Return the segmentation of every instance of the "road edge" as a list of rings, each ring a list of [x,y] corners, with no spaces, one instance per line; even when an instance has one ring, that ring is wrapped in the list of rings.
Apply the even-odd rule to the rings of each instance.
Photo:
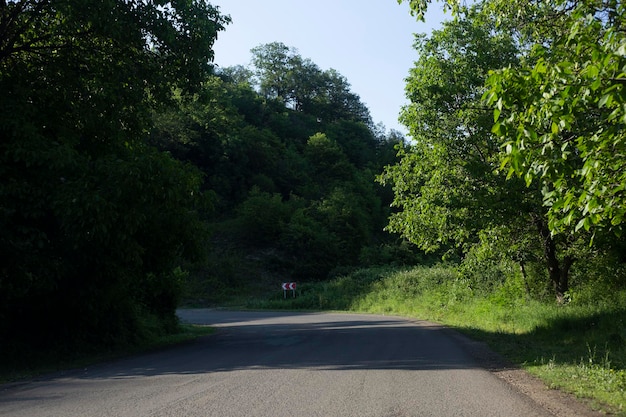
[[[458,341],[465,351],[474,358],[479,365],[490,372],[499,379],[508,384],[557,417],[598,417],[610,415],[592,408],[588,401],[578,398],[572,394],[556,389],[549,388],[543,381],[517,366],[493,350],[484,342],[475,340],[456,330],[439,324],[452,338]]]

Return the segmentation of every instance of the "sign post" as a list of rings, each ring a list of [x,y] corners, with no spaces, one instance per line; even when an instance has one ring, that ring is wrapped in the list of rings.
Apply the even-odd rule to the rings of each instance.
[[[286,298],[286,294],[289,289],[290,291],[291,289],[293,298],[295,298],[296,283],[294,282],[290,282],[286,283],[282,283],[282,287],[284,294],[284,298]]]

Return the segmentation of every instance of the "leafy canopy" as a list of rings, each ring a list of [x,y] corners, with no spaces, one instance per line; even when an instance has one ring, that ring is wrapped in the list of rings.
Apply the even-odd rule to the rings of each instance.
[[[609,228],[619,234],[623,229],[626,204],[626,57],[625,9],[622,2],[610,1],[599,2],[584,0],[572,4],[559,1],[553,3],[553,26],[563,29],[541,42],[534,42],[521,68],[507,68],[493,73],[488,80],[489,90],[485,96],[488,103],[495,107],[493,132],[502,140],[506,154],[501,164],[513,175],[522,176],[528,184],[536,182],[542,186],[545,205],[549,208],[550,226],[554,234],[569,228],[590,230],[593,226]],[[532,23],[539,25],[548,23],[541,21]]]
[[[626,211],[626,170],[624,154],[626,147],[624,128],[626,121],[626,65],[625,12],[623,2],[612,0],[599,1],[589,0],[568,1],[562,0],[488,0],[481,3],[495,18],[500,28],[511,32],[517,39],[522,59],[521,67],[505,67],[494,71],[487,83],[489,91],[484,96],[486,103],[494,108],[494,133],[503,143],[502,167],[508,170],[509,176],[521,176],[529,186],[534,183],[542,190],[544,203],[548,208],[549,226],[553,234],[566,232],[604,228],[621,235]],[[426,0],[410,0],[409,5],[413,14],[422,19],[430,2]],[[458,16],[460,9],[456,0],[442,2]]]
[[[197,256],[204,237],[202,221],[198,213],[202,204],[199,171],[145,145],[146,133],[152,127],[151,110],[169,104],[173,87],[192,92],[211,70],[212,44],[229,19],[208,3],[197,0],[162,1],[158,0],[93,1],[73,0],[18,0],[0,2],[0,201],[0,253],[0,334],[3,340],[18,340],[36,335],[45,342],[65,337],[100,342],[127,341],[141,335],[142,315],[155,315],[161,325],[175,322],[174,311],[179,290],[180,264]]]
[[[527,206],[528,193],[519,193],[519,183],[506,181],[494,172],[498,165],[499,149],[498,142],[491,133],[492,117],[490,109],[482,105],[481,98],[488,71],[507,63],[513,64],[517,61],[515,41],[509,34],[497,31],[493,20],[487,19],[475,9],[466,11],[457,21],[446,22],[441,30],[434,31],[430,37],[418,37],[415,44],[419,57],[407,80],[406,93],[411,102],[402,110],[401,119],[409,129],[414,142],[399,149],[399,164],[388,166],[380,179],[384,183],[391,184],[394,190],[394,205],[398,210],[391,216],[389,230],[400,233],[425,250],[431,251],[452,245],[470,244],[476,240],[478,231],[490,226],[508,221],[506,217],[521,218],[520,210]]]

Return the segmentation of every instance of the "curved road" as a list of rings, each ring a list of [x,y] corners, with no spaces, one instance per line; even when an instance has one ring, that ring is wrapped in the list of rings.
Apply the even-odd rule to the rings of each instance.
[[[252,312],[236,312],[199,309],[178,311],[184,321],[215,326],[219,329],[216,334],[185,345],[131,358],[55,375],[39,380],[0,386],[0,415],[20,417],[55,416],[196,416],[287,417],[310,416],[330,417],[471,416],[552,416],[549,412],[479,366],[445,329],[425,322],[417,322],[395,317],[343,314]]]

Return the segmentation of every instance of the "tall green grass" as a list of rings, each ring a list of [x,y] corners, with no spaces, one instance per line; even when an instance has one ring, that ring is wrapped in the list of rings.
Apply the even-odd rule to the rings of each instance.
[[[605,288],[595,297],[589,288],[585,294],[578,293],[569,304],[560,306],[552,300],[537,300],[529,298],[520,277],[512,276],[488,292],[472,289],[472,283],[462,276],[455,267],[442,265],[433,267],[419,267],[407,269],[377,268],[360,270],[327,282],[301,284],[296,298],[283,298],[282,291],[267,299],[250,301],[248,308],[337,310],[399,315],[440,322],[487,343],[507,358],[545,381],[548,386],[565,390],[589,401],[602,410],[618,415],[626,415],[626,347],[626,326],[624,320],[626,309],[626,291],[607,292]]]

